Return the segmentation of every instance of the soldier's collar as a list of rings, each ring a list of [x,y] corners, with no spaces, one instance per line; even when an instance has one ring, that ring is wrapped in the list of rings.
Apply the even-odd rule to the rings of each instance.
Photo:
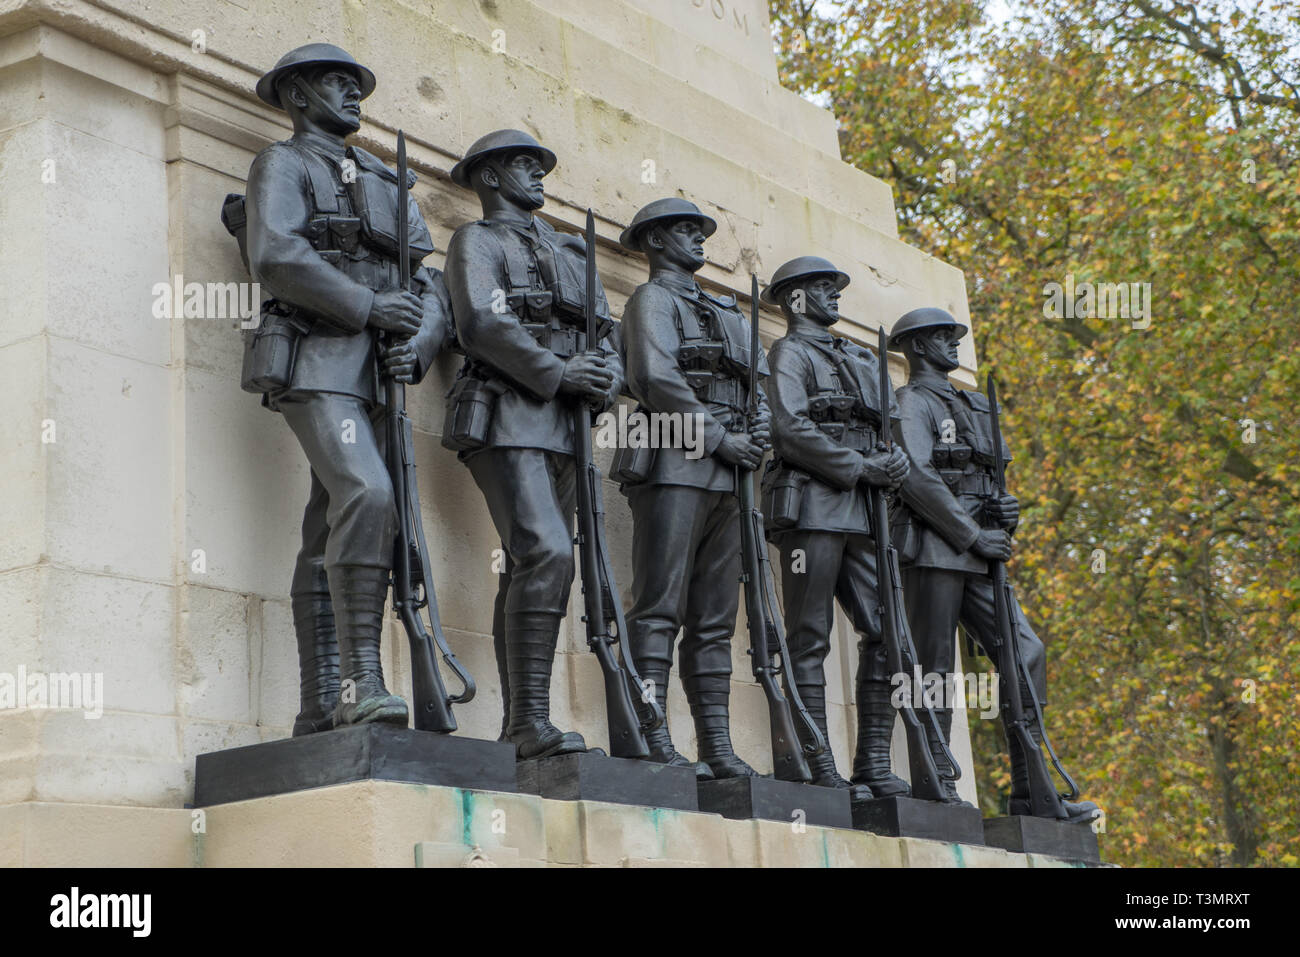
[[[673,292],[688,298],[698,298],[702,292],[693,276],[687,277],[676,271],[661,268],[652,270],[649,281],[666,288]]]
[[[949,395],[955,395],[957,391],[950,381],[947,375],[932,369],[927,368],[912,375],[909,380],[909,385],[923,386],[933,391]]]
[[[807,326],[801,326],[789,331],[790,336],[807,339],[816,343],[833,348],[842,348],[842,342],[840,338],[833,335],[828,329],[818,328],[811,328]]]
[[[693,275],[687,277],[673,270],[657,269],[652,271],[650,281],[665,288],[674,293],[688,299],[706,301],[721,308],[730,309],[736,306],[736,298],[714,296],[700,287]]]
[[[292,139],[296,144],[310,149],[329,159],[339,162],[345,157],[346,145],[343,140],[330,137],[311,131],[300,131],[295,133]]]
[[[507,227],[527,237],[537,238],[554,231],[547,223],[533,215],[527,224],[519,222],[513,219],[487,217],[484,221],[499,227]]]

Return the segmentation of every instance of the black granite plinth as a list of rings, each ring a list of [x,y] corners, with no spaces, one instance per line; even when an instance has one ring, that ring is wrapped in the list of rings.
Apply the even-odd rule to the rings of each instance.
[[[478,790],[516,792],[515,753],[513,745],[471,738],[437,734],[375,723],[200,755],[196,758],[195,805],[200,807],[365,780],[395,781]]]
[[[886,836],[915,838],[976,845],[983,845],[985,841],[982,817],[978,809],[943,804],[906,797],[895,796],[852,803],[853,827]]]
[[[699,810],[695,786],[695,772],[692,768],[672,767],[647,761],[611,757],[604,754],[587,752],[520,761],[517,766],[519,790],[549,799],[594,801],[691,811]]]
[[[762,777],[742,777],[717,780],[705,780],[698,783],[699,805],[701,811],[720,814],[731,819],[763,819],[788,823],[794,821],[798,812],[803,812],[802,822],[808,825],[847,828],[853,826],[848,791]]]
[[[1019,853],[1036,853],[1069,860],[1100,863],[1098,839],[1089,824],[1073,824],[1040,817],[1017,815],[984,820],[985,844]]]

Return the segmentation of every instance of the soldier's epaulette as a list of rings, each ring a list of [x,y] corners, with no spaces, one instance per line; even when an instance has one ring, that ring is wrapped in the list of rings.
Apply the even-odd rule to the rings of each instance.
[[[987,398],[983,393],[975,390],[968,390],[958,389],[957,391],[964,397],[967,402],[975,411],[984,412],[989,412],[991,407]]]

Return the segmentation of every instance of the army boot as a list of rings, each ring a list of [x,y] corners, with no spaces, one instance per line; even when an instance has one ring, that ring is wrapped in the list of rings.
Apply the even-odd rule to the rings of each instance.
[[[729,732],[729,702],[730,678],[726,675],[701,675],[682,678],[696,728],[699,756],[712,772],[714,779],[761,776],[734,752]]]
[[[888,681],[865,681],[858,686],[857,705],[858,729],[851,783],[868,786],[875,798],[911,796],[909,784],[891,770],[891,749],[896,712],[891,699],[891,687]]]
[[[637,670],[643,682],[652,682],[655,699],[664,717],[663,724],[644,735],[650,752],[645,760],[674,767],[692,768],[698,780],[709,780],[715,777],[708,765],[703,762],[693,762],[677,751],[671,740],[667,719],[667,685],[669,677],[669,668],[660,660],[648,661],[637,663]],[[638,699],[637,704],[638,716],[644,721],[648,716],[648,710]]]
[[[328,591],[328,584],[322,568],[312,591],[292,596],[292,607],[300,671],[300,712],[293,723],[293,737],[332,730],[339,697],[339,653],[333,608]]]
[[[1008,809],[1010,815],[1030,816],[1034,813],[1031,806],[1028,761],[1022,749],[1013,736],[1007,735],[1007,741],[1011,764],[1012,786]],[[1055,819],[1068,823],[1087,824],[1099,817],[1102,811],[1094,801],[1071,802],[1060,798],[1059,803],[1062,814],[1055,815]],[[1041,733],[1031,724],[1031,737],[1041,747]]]
[[[298,639],[298,674],[302,704],[294,721],[294,738],[334,728],[334,707],[338,705],[338,637],[334,635],[334,607],[329,600],[329,581],[325,576],[325,567],[313,562],[305,572],[309,572],[309,580],[292,593],[292,608],[294,612],[294,632]],[[294,585],[300,585],[295,572]]]
[[[562,732],[550,722],[550,684],[561,616],[546,614],[515,614],[506,618],[505,637],[510,697],[508,715],[507,740],[515,745],[518,760],[525,760],[588,751],[583,737],[575,732]]]
[[[806,709],[826,741],[826,747],[819,755],[809,756],[808,761],[812,785],[823,787],[848,790],[851,801],[871,800],[874,796],[870,787],[860,783],[852,783],[844,779],[838,772],[832,750],[830,746],[826,710],[824,684],[797,685],[799,695]],[[796,721],[796,730],[803,736],[802,722]]]
[[[389,570],[368,566],[339,565],[329,570],[340,657],[340,671],[343,681],[335,717],[336,727],[381,721],[406,726],[410,717],[404,699],[389,693],[384,684],[380,655],[383,616],[389,581]]]

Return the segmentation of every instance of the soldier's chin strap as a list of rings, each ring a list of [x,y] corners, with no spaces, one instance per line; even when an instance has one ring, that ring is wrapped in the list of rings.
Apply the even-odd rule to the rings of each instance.
[[[326,102],[315,90],[310,82],[299,72],[294,78],[293,82],[306,98],[320,110],[332,118],[340,125],[350,127],[354,125],[355,121],[344,115]]]

